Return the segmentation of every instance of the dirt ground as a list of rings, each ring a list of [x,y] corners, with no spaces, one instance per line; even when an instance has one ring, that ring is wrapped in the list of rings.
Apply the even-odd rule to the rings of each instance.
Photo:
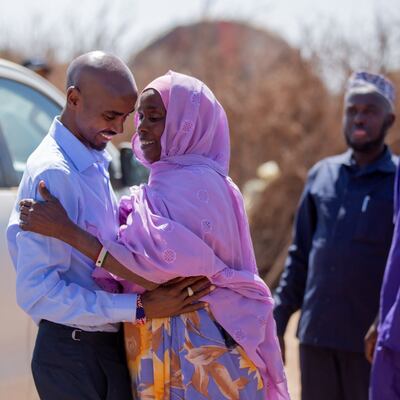
[[[296,313],[291,319],[288,326],[285,337],[286,347],[286,371],[291,399],[294,400],[300,400],[300,375],[299,364],[298,345],[298,341],[295,335],[298,321],[299,317],[299,313]]]

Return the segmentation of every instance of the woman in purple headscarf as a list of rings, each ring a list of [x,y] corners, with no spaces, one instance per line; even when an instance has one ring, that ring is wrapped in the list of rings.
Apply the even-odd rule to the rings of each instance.
[[[371,374],[370,393],[370,400],[391,400],[400,399],[400,168],[398,167],[395,184],[395,213],[394,218],[395,226],[390,253],[388,257],[381,293],[378,334],[378,338],[375,350]]]
[[[206,276],[217,288],[204,299],[210,308],[165,319],[142,320],[142,324],[125,324],[125,333],[128,362],[135,394],[139,398],[170,399],[250,399],[287,400],[289,396],[272,314],[273,302],[269,290],[258,274],[246,216],[240,191],[228,176],[230,151],[228,122],[224,110],[207,86],[195,78],[172,71],[150,83],[141,93],[137,110],[137,132],[133,139],[133,146],[136,157],[150,169],[149,184],[132,188],[130,197],[122,198],[120,206],[120,231],[118,241],[107,241],[97,237],[104,249],[126,268],[144,279],[159,284],[177,277]],[[95,269],[94,277],[107,289],[112,290],[112,281],[103,269]],[[125,291],[143,292],[142,288],[122,280]]]

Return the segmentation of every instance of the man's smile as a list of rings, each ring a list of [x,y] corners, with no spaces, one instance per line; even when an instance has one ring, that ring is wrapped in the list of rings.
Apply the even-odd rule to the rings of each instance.
[[[107,141],[110,141],[115,135],[114,133],[110,132],[100,132],[100,136]]]

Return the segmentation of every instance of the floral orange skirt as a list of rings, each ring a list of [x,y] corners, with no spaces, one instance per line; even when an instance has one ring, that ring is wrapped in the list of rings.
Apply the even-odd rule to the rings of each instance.
[[[124,324],[125,343],[134,399],[150,400],[185,399],[195,400],[206,399],[218,400],[227,399],[231,400],[240,399],[256,400],[261,399],[265,400],[264,385],[258,370],[244,352],[214,320],[206,310],[200,310],[175,317],[149,320],[145,325]]]

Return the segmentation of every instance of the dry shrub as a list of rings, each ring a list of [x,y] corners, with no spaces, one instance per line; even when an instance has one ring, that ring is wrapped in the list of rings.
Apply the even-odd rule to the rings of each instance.
[[[303,186],[303,176],[295,172],[284,174],[279,178],[268,185],[264,193],[255,210],[249,214],[249,219],[252,229],[254,247],[257,257],[260,274],[263,276],[269,285],[274,286],[278,280],[286,254],[287,248],[291,238],[291,228],[294,218],[294,212],[298,202],[298,198]]]
[[[395,106],[395,113],[397,117],[395,123],[388,136],[387,141],[390,146],[392,150],[395,154],[400,155],[400,135],[399,137],[400,126],[400,72],[392,72],[388,74],[396,89],[397,95],[397,100]]]

